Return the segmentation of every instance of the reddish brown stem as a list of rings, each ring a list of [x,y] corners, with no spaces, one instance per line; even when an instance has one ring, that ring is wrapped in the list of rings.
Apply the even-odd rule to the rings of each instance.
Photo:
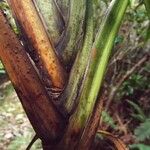
[[[63,133],[64,127],[64,121],[62,117],[58,112],[52,103],[49,99],[39,78],[26,53],[24,49],[18,40],[16,36],[12,31],[5,18],[2,13],[1,11],[0,13],[0,58],[2,61],[5,67],[17,93],[20,99],[24,109],[25,110],[30,121],[32,125],[39,137],[40,138],[45,141],[49,141],[50,142],[55,140]]]
[[[39,70],[42,75],[42,79],[44,80],[44,84],[48,87],[52,87],[63,88],[65,84],[66,74],[66,73],[58,59],[54,51],[54,48],[51,42],[48,37],[41,20],[32,1],[33,0],[9,0],[9,3],[15,15],[17,21],[24,32],[23,34],[26,35],[26,38],[28,45],[31,49],[31,56],[33,59]]]

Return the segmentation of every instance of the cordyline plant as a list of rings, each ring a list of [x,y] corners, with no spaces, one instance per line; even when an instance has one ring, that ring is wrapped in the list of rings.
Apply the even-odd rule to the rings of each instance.
[[[123,19],[129,0],[112,0],[103,17],[100,25],[98,25],[98,31],[95,27],[96,22],[94,15],[97,1],[91,0],[11,0],[7,0],[12,10],[15,19],[20,30],[20,40],[11,29],[2,11],[0,13],[0,57],[6,69],[20,100],[27,115],[37,135],[37,137],[41,139],[43,148],[44,150],[57,149],[73,150],[76,149],[86,150],[90,149],[94,143],[94,139],[96,134],[99,122],[102,102],[101,89],[107,66],[116,35]],[[150,8],[149,1],[145,0],[148,9]]]

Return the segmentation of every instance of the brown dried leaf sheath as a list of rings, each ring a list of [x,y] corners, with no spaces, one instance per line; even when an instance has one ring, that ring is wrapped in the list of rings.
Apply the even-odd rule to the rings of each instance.
[[[52,83],[53,88],[54,87],[61,88],[64,86],[65,82],[66,75],[65,71],[61,65],[55,53],[47,35],[42,23],[39,17],[32,1],[30,0],[11,0],[9,2],[18,22],[27,36],[29,42],[37,56],[39,56],[39,60],[35,63],[41,63],[36,65],[40,66],[40,70],[44,71],[45,74],[46,72],[46,77],[49,78]],[[48,82],[46,83],[45,81],[46,85]],[[42,64],[42,68],[41,66]]]
[[[57,111],[53,105],[51,101],[49,101],[48,97],[40,81],[38,76],[31,63],[24,49],[18,40],[16,36],[11,30],[4,17],[2,13],[0,11],[0,58],[5,66],[6,69],[20,99],[23,106],[32,125],[40,138],[46,140],[44,141],[49,141],[53,140],[58,137],[58,134],[63,133],[63,121],[61,116]]]

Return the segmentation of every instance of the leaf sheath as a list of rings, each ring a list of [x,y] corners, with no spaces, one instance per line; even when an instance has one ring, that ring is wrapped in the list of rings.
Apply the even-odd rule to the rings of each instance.
[[[58,113],[56,109],[52,103],[49,99],[47,94],[34,68],[31,63],[29,58],[21,44],[18,40],[15,34],[11,29],[6,20],[1,12],[0,13],[0,58],[2,61],[5,67],[17,93],[20,99],[24,109],[25,110],[30,121],[34,129],[39,137],[40,138],[45,141],[53,142],[60,137],[59,136],[60,132],[63,133],[64,126],[64,122],[62,116]]]
[[[48,37],[41,21],[39,17],[32,1],[30,0],[21,1],[19,0],[10,0],[9,3],[11,6],[18,22],[22,30],[27,37],[28,43],[30,45],[31,49],[31,56],[36,64],[42,75],[44,74],[43,80],[44,80],[47,87],[54,87],[61,88],[64,86],[65,82],[66,74],[55,53],[52,45]],[[34,56],[32,55],[34,52]]]

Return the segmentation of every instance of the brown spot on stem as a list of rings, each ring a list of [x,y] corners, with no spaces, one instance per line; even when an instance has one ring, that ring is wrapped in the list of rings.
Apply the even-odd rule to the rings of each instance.
[[[97,54],[97,50],[98,49],[94,48],[92,50],[92,59],[95,59]]]

